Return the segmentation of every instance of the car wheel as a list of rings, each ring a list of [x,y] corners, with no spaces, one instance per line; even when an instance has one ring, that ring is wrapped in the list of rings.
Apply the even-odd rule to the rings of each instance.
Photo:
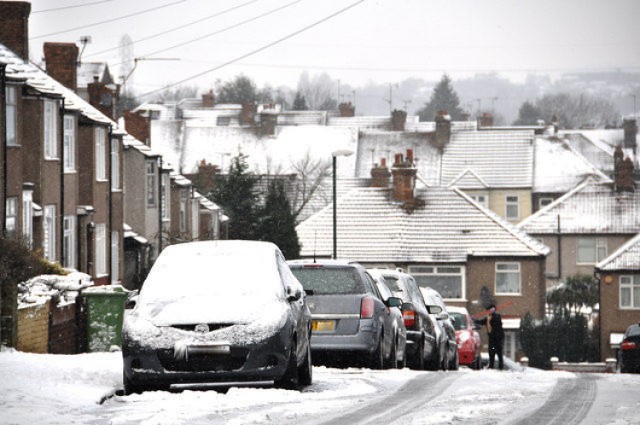
[[[449,370],[454,370],[454,371],[459,369],[459,358],[457,350],[456,350],[455,354],[449,365]]]
[[[396,366],[394,366],[398,369],[402,369],[406,367],[407,363],[407,358],[406,347],[406,343],[405,346],[402,352],[402,360],[397,360],[396,362]],[[396,345],[396,350],[398,350],[398,345]]]
[[[283,376],[279,379],[275,380],[275,386],[279,388],[288,389],[298,389],[299,381],[297,361],[296,355],[297,351],[297,344],[295,340],[294,341],[291,348],[289,357],[287,367]]]
[[[371,369],[381,369],[384,367],[383,350],[383,346],[382,348],[383,343],[382,339],[384,335],[381,333],[379,341],[377,347],[371,355],[369,365]]]
[[[440,365],[440,367],[443,371],[447,371],[448,369],[449,364],[448,353],[448,347],[446,347],[442,361]]]
[[[123,371],[123,387],[125,395],[136,394],[140,394],[146,391],[168,391],[170,387],[169,385],[155,385],[145,384],[147,385],[136,384],[129,379]]]
[[[393,340],[391,346],[388,360],[384,360],[384,367],[385,369],[389,369],[396,366],[397,364],[397,335]]]
[[[309,386],[312,382],[312,360],[311,353],[310,344],[307,344],[308,347],[304,362],[298,369],[298,378],[299,384],[303,386]]]
[[[415,353],[415,357],[411,363],[412,368],[416,370],[425,370],[425,339],[424,337],[417,343],[419,344],[417,353]]]

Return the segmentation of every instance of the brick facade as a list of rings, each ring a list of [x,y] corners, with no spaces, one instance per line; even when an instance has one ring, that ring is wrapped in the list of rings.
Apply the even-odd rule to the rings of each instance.
[[[17,348],[19,351],[35,353],[47,353],[49,333],[49,315],[50,301],[45,302],[47,303],[24,307],[18,309],[18,329]]]

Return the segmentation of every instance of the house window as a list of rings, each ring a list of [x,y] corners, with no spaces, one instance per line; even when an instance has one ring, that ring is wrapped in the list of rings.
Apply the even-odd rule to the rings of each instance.
[[[169,175],[165,173],[161,177],[162,186],[161,190],[162,190],[161,196],[162,210],[162,220],[170,220],[170,192],[169,194],[170,186],[170,179]]]
[[[224,117],[220,116],[216,118],[216,122],[217,126],[229,126],[230,124],[230,117]]]
[[[184,189],[180,191],[180,232],[187,232],[187,223],[188,215],[187,217],[188,205],[188,190]]]
[[[603,260],[607,257],[607,242],[605,238],[583,237],[579,237],[577,240],[577,264],[595,264]]]
[[[156,164],[155,160],[147,160],[146,164],[147,186],[146,190],[147,196],[147,207],[156,207],[156,195],[157,191],[156,176]]]
[[[44,151],[45,159],[58,159],[57,144],[57,136],[58,114],[57,103],[56,101],[48,99],[44,101]]]
[[[74,115],[64,115],[64,128],[63,130],[64,136],[63,152],[64,172],[70,172],[75,171],[76,167],[75,163],[76,127],[76,120]]]
[[[198,232],[199,230],[199,201],[196,199],[192,199],[191,218],[191,225],[192,239],[197,240],[199,236]]]
[[[111,189],[115,191],[116,190],[120,189],[120,174],[119,147],[119,143],[118,139],[111,139],[110,148],[111,170]]]
[[[511,195],[510,196],[506,196],[505,201],[505,215],[507,219],[512,220],[517,220],[519,217],[519,197]]]
[[[106,170],[106,130],[100,126],[95,129],[95,154],[96,180],[100,181],[104,181],[107,179]]]
[[[107,274],[106,261],[106,225],[103,223],[95,225],[95,275],[98,276]]]
[[[477,203],[481,205],[486,208],[488,208],[488,199],[487,195],[482,195],[477,194],[469,196]]]
[[[22,200],[22,223],[23,235],[30,248],[32,246],[33,236],[33,213],[32,190],[24,190]]]
[[[17,91],[16,87],[8,86],[5,89],[5,96],[6,140],[6,144],[15,146],[19,144],[17,134]]]
[[[50,261],[56,261],[56,227],[55,223],[56,209],[55,205],[46,205],[44,208],[43,233],[43,254],[46,259]]]
[[[6,211],[5,228],[6,232],[14,232],[16,229],[18,197],[7,197],[5,203],[6,207]]]
[[[543,197],[539,199],[539,209],[541,209],[552,203],[554,200],[553,198],[547,197]]]
[[[63,251],[62,259],[63,261],[63,265],[68,268],[76,268],[76,255],[76,217],[72,215],[70,216],[64,216],[64,228]]]
[[[495,290],[496,294],[520,294],[521,292],[520,263],[514,262],[507,263],[496,263]]]
[[[626,276],[620,276],[620,308],[627,308],[640,309],[640,275],[628,275]]]
[[[465,280],[465,268],[461,266],[411,266],[408,271],[415,279],[419,287],[429,287],[439,292],[444,299],[464,299],[466,295]]]
[[[112,231],[111,236],[111,283],[114,284],[118,282],[119,280],[119,231]]]

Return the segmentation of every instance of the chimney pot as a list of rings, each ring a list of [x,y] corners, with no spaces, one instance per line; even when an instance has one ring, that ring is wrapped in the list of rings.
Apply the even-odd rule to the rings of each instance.
[[[435,138],[436,146],[442,150],[450,141],[451,137],[451,120],[449,116],[446,111],[438,111],[438,112],[435,118],[436,126]]]
[[[409,163],[409,165],[413,165],[414,162],[413,157],[413,149],[407,149],[406,156],[407,163]]]
[[[392,113],[392,130],[395,131],[404,131],[406,122],[407,112],[403,110],[393,110]]]
[[[386,167],[386,158],[381,158],[380,166],[382,167]]]
[[[395,154],[396,162],[392,168],[393,184],[393,197],[394,201],[403,203],[406,205],[412,205],[414,202],[414,190],[417,171],[411,164],[403,163],[402,158],[402,154]],[[412,150],[408,149],[407,152],[407,163],[412,157]]]

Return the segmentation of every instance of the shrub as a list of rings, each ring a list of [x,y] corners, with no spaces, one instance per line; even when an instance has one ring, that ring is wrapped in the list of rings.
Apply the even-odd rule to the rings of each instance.
[[[38,251],[30,249],[27,242],[23,238],[8,236],[0,237],[0,282],[23,282],[35,276],[43,274],[66,274],[66,271],[58,264],[52,263],[43,258]]]

